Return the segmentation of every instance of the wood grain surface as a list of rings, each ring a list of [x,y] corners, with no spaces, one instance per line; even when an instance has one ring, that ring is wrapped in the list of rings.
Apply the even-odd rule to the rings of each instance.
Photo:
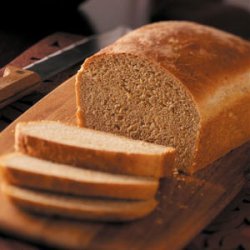
[[[28,214],[16,208],[0,193],[1,202],[0,213],[0,228],[4,229],[12,233],[33,239],[34,241],[56,246],[69,248],[108,249],[181,249],[221,211],[235,196],[241,189],[245,182],[244,174],[249,163],[250,149],[250,143],[248,143],[230,153],[193,177],[180,176],[175,179],[166,179],[162,180],[159,195],[160,205],[156,211],[151,215],[144,219],[130,223],[118,224],[112,224],[96,223],[62,220],[55,218],[40,217]],[[14,133],[15,124],[19,121],[39,120],[43,119],[64,121],[71,124],[75,124],[75,107],[74,78],[71,78],[35,105],[20,117],[6,129],[2,132],[0,143],[1,154],[13,151]]]

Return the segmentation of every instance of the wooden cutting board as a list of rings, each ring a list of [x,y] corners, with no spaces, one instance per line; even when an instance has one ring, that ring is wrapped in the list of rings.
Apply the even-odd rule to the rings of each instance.
[[[231,152],[227,155],[193,177],[180,177],[176,179],[168,179],[162,180],[158,197],[160,204],[157,210],[149,216],[143,219],[129,223],[105,223],[96,223],[64,220],[56,218],[42,217],[28,214],[20,210],[11,204],[0,191],[0,199],[1,203],[0,210],[0,229],[9,232],[13,235],[28,238],[34,241],[42,244],[72,249],[76,248],[81,249],[105,249],[124,250],[130,249],[134,250],[141,249],[155,250],[168,249],[181,249],[221,211],[233,198],[241,189],[245,181],[244,175],[246,168],[250,161],[250,142]],[[75,108],[74,77],[73,77],[60,86],[40,101],[20,117],[2,132],[0,142],[0,153],[3,154],[14,150],[14,129],[17,122],[22,121],[39,120],[43,119],[64,121],[71,124],[75,124]]]

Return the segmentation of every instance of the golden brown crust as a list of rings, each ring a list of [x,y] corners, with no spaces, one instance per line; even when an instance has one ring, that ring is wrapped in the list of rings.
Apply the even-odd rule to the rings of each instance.
[[[197,103],[202,102],[217,90],[217,88],[228,84],[227,80],[222,83],[220,78],[234,76],[246,71],[250,66],[250,47],[249,42],[230,34],[213,28],[189,22],[179,22],[169,21],[167,22],[161,22],[144,26],[130,33],[104,49],[86,61],[83,67],[87,68],[89,63],[97,56],[108,54],[123,53],[136,55],[146,57],[160,65],[182,82],[185,87],[189,90]]]
[[[234,148],[235,148],[246,142],[250,139],[250,97],[246,95],[245,96],[236,101],[230,106],[226,107],[209,120],[209,119],[202,124],[200,132],[200,137],[198,143],[198,153],[195,160],[193,167],[189,171],[193,172],[197,169],[206,166],[219,158]]]
[[[84,148],[58,143],[44,139],[31,136],[22,132],[22,131],[18,125],[16,128],[16,137],[15,146],[17,151],[34,157],[59,163],[73,165],[73,166],[108,172],[115,174],[120,174],[140,176],[155,177],[157,178],[172,175],[173,171],[175,156],[175,151],[173,148],[169,148],[168,152],[160,155],[150,154],[143,154],[119,152],[115,152],[85,148]]]
[[[176,84],[181,84],[193,101],[200,116],[200,130],[197,134],[197,138],[194,163],[192,168],[188,170],[192,172],[203,167],[222,156],[230,150],[249,140],[250,134],[250,43],[238,37],[216,29],[189,22],[179,22],[171,21],[169,22],[161,22],[147,25],[132,32],[88,59],[82,67],[80,74],[87,70],[90,64],[99,57],[105,57],[105,55],[119,54],[122,53],[135,55],[157,64],[165,70],[166,74],[170,75],[176,79]]]
[[[75,88],[76,92],[75,90],[76,96],[76,105],[77,109],[76,114],[77,121],[77,125],[81,127],[84,127],[84,115],[83,110],[79,107],[81,107],[81,101],[80,92],[81,94],[80,87],[80,83],[79,85],[81,76],[80,71],[81,73],[81,71],[81,68],[76,76]]]

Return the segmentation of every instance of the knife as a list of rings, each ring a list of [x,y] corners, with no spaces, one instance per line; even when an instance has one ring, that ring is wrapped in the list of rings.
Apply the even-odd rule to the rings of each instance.
[[[123,35],[129,32],[130,28],[121,26],[105,33],[91,36],[74,43],[54,53],[23,68],[20,68],[12,66],[7,66],[4,71],[3,77],[0,77],[0,109],[11,103],[32,92],[39,87],[42,81],[46,80],[67,69],[79,63],[102,48],[110,44]]]

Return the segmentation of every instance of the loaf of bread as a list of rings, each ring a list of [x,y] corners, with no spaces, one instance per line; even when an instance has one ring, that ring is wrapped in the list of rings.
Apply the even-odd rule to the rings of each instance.
[[[42,160],[18,153],[12,153],[2,157],[0,163],[3,179],[10,184],[27,188],[31,188],[40,190],[65,194],[95,197],[126,199],[151,199],[155,197],[158,188],[159,182],[157,179],[142,177],[138,177],[112,174],[90,170],[77,168],[72,166],[54,163],[48,161]]]
[[[168,147],[145,142],[144,141],[134,140],[119,136],[89,129],[79,128],[75,126],[70,126],[59,122],[49,121],[40,121],[38,122],[19,123],[16,127],[16,142],[15,144],[17,151],[35,157],[54,162],[71,165],[83,168],[108,172],[115,174],[121,174],[139,176],[156,177],[160,177],[171,174],[174,165],[175,151],[172,147]]]
[[[76,87],[78,125],[113,133],[133,138],[164,145],[171,145],[177,149],[177,166],[180,170],[191,173],[205,166],[250,139],[250,43],[236,36],[205,26],[189,22],[170,21],[150,24],[131,32],[85,61],[77,76]]]
[[[110,200],[77,198],[63,195],[58,195],[42,192],[27,189],[10,185],[10,184],[2,183],[2,192],[16,205],[21,208],[29,211],[38,213],[42,215],[56,216],[65,218],[104,221],[128,221],[141,218],[151,213],[155,208],[157,204],[157,200],[153,199],[140,201]]]

